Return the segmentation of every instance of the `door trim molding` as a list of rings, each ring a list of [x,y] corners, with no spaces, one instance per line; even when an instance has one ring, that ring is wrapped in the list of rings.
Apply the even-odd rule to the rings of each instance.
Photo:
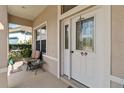
[[[60,78],[61,74],[60,76],[61,72],[60,74],[61,68],[61,54],[60,56],[61,50],[60,51],[61,47],[60,49],[61,45],[61,41],[60,37],[61,33],[60,35],[61,27],[60,21],[62,21],[60,19],[61,9],[59,4],[57,7],[57,33],[58,31],[57,36],[58,39],[57,40],[58,45],[56,46],[58,47],[57,54],[58,52],[57,57],[57,63],[58,61],[57,68],[57,78]]]
[[[2,73],[6,73],[8,70],[8,68],[6,67],[2,68],[0,68],[0,75]]]
[[[109,5],[105,6],[103,6],[104,8],[106,18],[105,19],[105,28],[106,32],[104,36],[105,38],[106,36],[105,41],[105,56],[104,60],[105,58],[104,69],[104,85],[105,87],[109,87],[110,89],[110,78],[109,78],[111,74],[111,69],[110,71],[111,67],[110,69],[111,63],[111,6]]]

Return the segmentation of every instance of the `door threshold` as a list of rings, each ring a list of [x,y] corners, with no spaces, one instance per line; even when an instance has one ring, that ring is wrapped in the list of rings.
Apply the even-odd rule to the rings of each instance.
[[[74,88],[89,88],[85,85],[84,85],[73,79],[68,79],[68,77],[64,75],[60,77],[61,80]]]

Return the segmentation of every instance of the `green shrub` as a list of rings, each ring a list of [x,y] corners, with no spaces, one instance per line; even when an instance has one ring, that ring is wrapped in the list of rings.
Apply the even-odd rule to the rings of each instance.
[[[14,61],[18,61],[22,59],[23,57],[21,53],[21,51],[11,51],[9,55],[10,58],[11,56]]]
[[[25,58],[30,57],[32,52],[31,47],[31,45],[27,45],[21,44],[23,45],[9,45],[10,49],[13,50],[9,53],[9,57],[13,57],[11,58],[15,61],[23,60],[21,59]]]
[[[23,58],[26,58],[31,56],[31,52],[32,52],[30,48],[25,48],[21,50],[21,55],[22,53]]]

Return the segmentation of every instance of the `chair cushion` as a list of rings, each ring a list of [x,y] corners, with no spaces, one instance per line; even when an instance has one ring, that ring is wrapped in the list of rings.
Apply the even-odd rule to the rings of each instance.
[[[39,59],[40,57],[40,51],[36,51],[35,54],[35,59]]]
[[[35,52],[33,50],[32,53],[31,58],[35,58]]]

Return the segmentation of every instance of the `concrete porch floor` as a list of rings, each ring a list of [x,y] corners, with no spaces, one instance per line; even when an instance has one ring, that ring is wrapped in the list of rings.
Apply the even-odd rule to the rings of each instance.
[[[45,72],[42,70],[40,68],[35,76],[35,71],[31,72],[33,71],[28,71],[27,73],[26,69],[26,65],[22,65],[22,62],[17,62],[16,64],[15,62],[14,69],[15,69],[19,67],[20,65],[22,70],[22,71],[10,74],[8,74],[8,87],[11,88],[68,88],[66,87],[70,86],[62,81],[63,80],[57,79],[57,77],[48,72],[45,71]],[[11,68],[9,65],[8,69],[8,73],[9,73]]]

